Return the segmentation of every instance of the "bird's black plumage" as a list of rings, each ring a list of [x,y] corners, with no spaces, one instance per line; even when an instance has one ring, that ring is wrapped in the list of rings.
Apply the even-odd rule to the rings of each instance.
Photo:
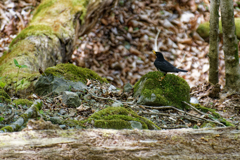
[[[167,73],[168,72],[172,72],[176,73],[181,72],[189,72],[185,70],[179,69],[173,66],[172,64],[165,60],[161,52],[157,52],[153,51],[153,53],[155,53],[157,57],[155,61],[154,62],[155,67],[160,71],[164,73],[165,76]]]

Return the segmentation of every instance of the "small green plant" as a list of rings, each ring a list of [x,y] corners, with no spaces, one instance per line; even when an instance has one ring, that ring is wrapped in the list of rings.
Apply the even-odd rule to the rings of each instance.
[[[127,32],[129,28],[126,26],[124,28]]]
[[[42,101],[38,102],[37,101],[36,107],[40,110],[41,110],[43,103]]]
[[[124,0],[120,0],[119,3],[120,6],[123,6],[124,4]]]
[[[139,29],[140,28],[136,27],[132,30],[136,31],[139,30]]]
[[[72,87],[70,84],[69,89],[70,92],[72,88]]]
[[[27,66],[25,65],[20,65],[16,59],[14,59],[14,63],[17,68],[18,66],[17,79],[18,81],[18,78],[19,72],[21,68],[27,68]],[[17,93],[17,81],[16,83],[16,95]],[[23,82],[24,82],[24,81],[23,80]]]
[[[4,120],[4,118],[0,116],[0,122]]]
[[[41,110],[38,112],[43,115],[45,113],[43,112],[45,111]]]

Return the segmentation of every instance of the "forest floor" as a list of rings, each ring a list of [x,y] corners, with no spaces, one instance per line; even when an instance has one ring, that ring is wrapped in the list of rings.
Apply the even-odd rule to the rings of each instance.
[[[170,0],[165,1],[159,0],[148,0],[144,1],[136,0],[119,0],[119,4],[109,12],[103,15],[96,26],[89,34],[79,38],[78,45],[73,53],[72,62],[78,66],[90,68],[95,71],[100,75],[107,78],[110,83],[122,89],[128,81],[133,85],[144,75],[150,71],[157,71],[153,64],[156,57],[152,52],[154,45],[154,40],[158,32],[160,32],[157,42],[158,48],[169,62],[182,69],[188,70],[188,73],[179,73],[178,75],[186,80],[192,89],[191,96],[195,97],[203,106],[215,109],[224,117],[238,125],[240,121],[239,116],[239,111],[240,107],[238,94],[226,93],[215,99],[208,96],[210,85],[206,82],[208,81],[209,67],[208,57],[209,45],[207,40],[203,40],[196,32],[198,25],[202,22],[208,21],[210,13],[209,11],[210,5],[208,0],[201,1],[199,0],[182,0],[178,1]],[[0,57],[6,51],[8,51],[8,47],[12,40],[20,31],[26,27],[32,16],[32,12],[40,2],[37,0],[21,0],[17,1],[9,0],[4,0],[0,2],[0,14],[1,12],[0,27],[1,31],[0,36]],[[219,83],[223,90],[225,82],[225,71],[223,47],[222,48],[222,40],[219,44]],[[239,17],[240,13],[240,4],[235,0],[234,3],[234,13],[235,17]]]

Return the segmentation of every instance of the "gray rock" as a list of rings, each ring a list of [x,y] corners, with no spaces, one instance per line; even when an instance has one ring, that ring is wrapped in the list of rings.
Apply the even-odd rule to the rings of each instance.
[[[134,121],[129,121],[131,125],[132,128],[134,129],[134,128],[138,129],[142,129],[142,124],[140,122]]]
[[[199,102],[197,98],[195,97],[191,97],[190,99],[190,103],[197,104],[199,104]]]
[[[60,109],[59,113],[62,115],[66,114],[66,113],[65,109]]]
[[[130,83],[126,83],[123,89],[123,92],[130,92],[133,88],[133,87]]]
[[[156,96],[154,93],[152,93],[150,98],[148,98],[143,95],[141,95],[137,102],[137,103],[141,104],[150,105],[157,105],[155,104]]]
[[[112,107],[120,107],[124,105],[119,101],[118,102],[114,102],[112,105]]]
[[[69,107],[75,107],[75,108],[79,106],[81,103],[80,99],[79,98],[77,93],[66,91],[64,91],[62,97],[63,103],[67,105]]]
[[[112,85],[110,85],[110,87],[108,89],[109,91],[116,90],[116,87]]]
[[[66,125],[59,125],[60,128],[65,129],[66,127]]]
[[[39,95],[41,96],[46,95],[51,92],[53,92],[53,95],[58,95],[62,93],[60,92],[66,91],[70,91],[68,90],[72,89],[80,91],[83,91],[87,89],[87,86],[83,83],[79,81],[80,82],[75,82],[68,80],[63,79],[65,78],[59,77],[54,77],[53,75],[49,75],[47,76],[41,76],[37,82],[36,81],[35,88],[35,92]]]

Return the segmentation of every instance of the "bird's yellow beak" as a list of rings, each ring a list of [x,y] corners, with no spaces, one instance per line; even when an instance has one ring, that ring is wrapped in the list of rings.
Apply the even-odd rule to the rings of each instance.
[[[155,55],[156,55],[156,52],[153,50],[152,50]]]

